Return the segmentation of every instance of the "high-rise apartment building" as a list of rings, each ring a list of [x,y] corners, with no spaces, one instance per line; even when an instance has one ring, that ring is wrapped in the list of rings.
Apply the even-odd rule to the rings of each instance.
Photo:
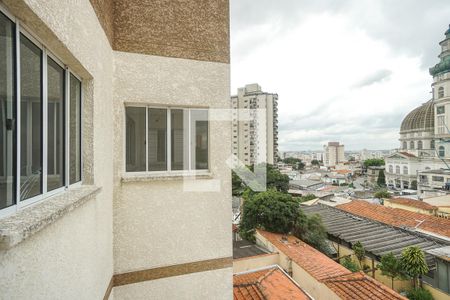
[[[240,159],[244,164],[249,165],[266,162],[270,164],[276,163],[278,154],[278,95],[264,92],[258,84],[250,84],[238,89],[238,94],[231,97],[232,113],[232,153]]]
[[[326,145],[324,145],[324,166],[329,167],[336,166],[336,165],[345,161],[344,149],[344,145],[343,145],[338,142],[330,142]]]
[[[230,89],[229,42],[229,0],[144,1],[140,0],[85,0],[67,1],[45,0],[0,0],[0,299],[232,299],[231,175],[225,161],[230,157],[231,125],[230,120],[214,121],[212,111],[229,110]]]

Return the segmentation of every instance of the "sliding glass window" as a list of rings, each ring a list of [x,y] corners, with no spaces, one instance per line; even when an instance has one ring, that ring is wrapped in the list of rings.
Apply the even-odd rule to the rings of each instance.
[[[14,175],[16,170],[16,155],[15,144],[16,130],[15,121],[16,117],[15,106],[15,98],[16,100],[15,87],[16,83],[15,76],[15,40],[14,36],[15,32],[15,28],[14,23],[0,12],[0,125],[1,123],[0,138],[0,209],[6,208],[15,204],[15,186],[16,184]]]
[[[20,155],[20,187],[21,201],[38,195],[42,193],[42,183],[43,179],[42,172],[43,159],[42,138],[43,129],[42,122],[42,112],[43,108],[42,93],[42,50],[30,41],[30,40],[21,33],[20,40],[20,93],[21,97],[20,104],[20,128],[21,126],[20,135],[21,144]]]
[[[0,7],[0,202],[0,216],[4,216],[22,207],[40,200],[82,180],[82,83],[67,67],[30,33],[22,28],[10,14]]]
[[[47,71],[47,83],[48,87],[47,91],[48,95],[47,110],[47,133],[47,175],[47,192],[65,186],[65,172],[64,163],[65,141],[64,137],[65,127],[65,120],[64,116],[65,108],[64,102],[65,96],[65,89],[64,85],[65,73],[64,69],[49,57],[46,64],[48,64]]]
[[[126,127],[126,143],[125,147],[126,164],[125,168],[127,172],[158,172],[208,170],[209,166],[209,161],[208,148],[209,138],[208,109],[168,108],[138,107],[125,107]]]

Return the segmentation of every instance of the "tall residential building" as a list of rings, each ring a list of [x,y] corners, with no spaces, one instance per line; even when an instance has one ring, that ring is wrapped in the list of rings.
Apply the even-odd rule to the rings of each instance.
[[[328,144],[324,146],[324,166],[329,167],[337,166],[336,165],[345,161],[344,149],[344,145],[343,145],[338,142],[328,142]]]
[[[231,121],[214,121],[212,111],[229,111],[230,92],[229,87],[229,0],[185,1],[99,0],[56,1],[52,0],[0,0],[0,299],[232,299],[231,177],[226,162],[230,155]]]
[[[278,154],[278,95],[264,92],[258,84],[250,84],[238,89],[238,94],[231,97],[232,111],[232,153],[240,159],[244,164],[249,165],[266,162],[270,164],[276,163]]]

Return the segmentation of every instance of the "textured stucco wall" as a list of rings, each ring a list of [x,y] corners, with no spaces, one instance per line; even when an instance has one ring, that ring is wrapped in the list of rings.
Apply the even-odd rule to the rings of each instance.
[[[229,0],[170,0],[90,0],[97,14],[99,19],[113,46],[114,50],[162,56],[228,63],[230,59],[229,34]]]
[[[107,288],[113,272],[112,239],[112,117],[112,51],[106,36],[88,0],[66,1],[63,6],[60,1],[42,0],[3,0],[4,5],[25,25],[56,55],[83,78],[85,107],[84,136],[85,169],[86,181],[102,187],[102,191],[95,199],[76,209],[27,240],[7,251],[0,252],[0,298],[11,299],[101,299]]]
[[[183,300],[200,299],[229,300],[233,298],[232,291],[232,268],[196,273],[180,276],[173,277],[116,287],[114,289],[114,299],[128,299],[132,300],[147,299],[172,299]]]
[[[119,273],[170,265],[232,256],[230,211],[231,213],[231,172],[224,164],[230,154],[230,122],[210,122],[210,161],[212,178],[201,180],[205,183],[219,183],[220,190],[208,192],[188,192],[183,190],[184,182],[180,179],[122,183],[121,179],[124,169],[124,103],[137,103],[185,106],[200,106],[214,108],[229,108],[229,65],[225,64],[144,55],[121,52],[115,52],[115,75],[114,79],[115,125],[115,162],[114,243],[115,273]]]

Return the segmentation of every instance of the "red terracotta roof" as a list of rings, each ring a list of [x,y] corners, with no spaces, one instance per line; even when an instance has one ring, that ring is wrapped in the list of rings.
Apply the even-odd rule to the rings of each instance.
[[[398,152],[401,154],[408,157],[416,157],[416,156],[407,152]]]
[[[367,299],[380,300],[407,299],[388,287],[371,278],[363,273],[353,273],[324,254],[298,239],[292,236],[283,237],[283,235],[271,233],[266,231],[258,230],[259,233],[281,252],[288,256],[294,262],[307,272],[319,282],[323,282],[326,285],[337,295],[343,299],[353,299],[360,300]]]
[[[364,217],[396,227],[405,227],[414,228],[419,224],[420,224],[417,229],[444,236],[450,237],[450,219],[446,219],[397,208],[386,207],[382,205],[368,203],[368,202],[360,200],[354,200],[348,203],[337,205],[336,208],[359,216]],[[421,225],[419,221],[423,221]]]
[[[437,209],[437,207],[425,202],[418,200],[414,200],[406,198],[396,198],[392,199],[388,199],[389,202],[401,205],[413,207],[420,209],[427,210],[433,210]]]
[[[290,299],[309,300],[310,298],[282,271],[277,267],[270,268],[253,272],[240,274],[235,274],[233,277],[233,294],[234,300],[257,300],[268,299],[266,300]]]
[[[361,272],[354,273],[330,278],[322,281],[342,299],[355,300],[377,299],[384,300],[390,300],[407,299],[388,287]]]
[[[313,277],[320,281],[321,280],[333,276],[342,275],[352,273],[347,269],[319,251],[293,236],[287,236],[286,240],[282,242],[282,235],[260,230],[257,231],[280,251],[289,257]]]

